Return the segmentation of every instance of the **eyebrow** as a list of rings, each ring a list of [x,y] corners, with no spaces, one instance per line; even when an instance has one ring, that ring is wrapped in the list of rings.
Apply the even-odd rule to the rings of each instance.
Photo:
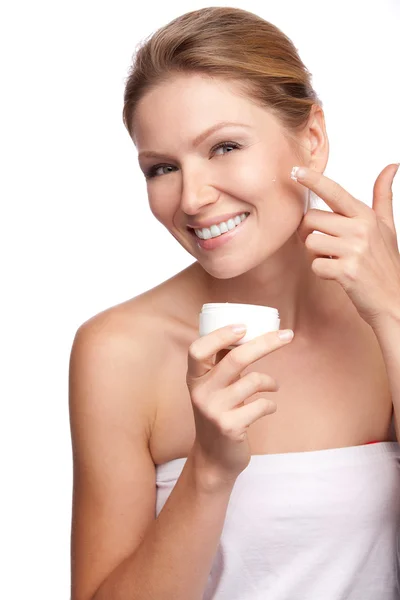
[[[227,121],[223,121],[215,124],[194,138],[192,144],[195,149],[198,146],[208,137],[213,133],[222,128],[230,126],[235,126],[247,128],[251,128],[251,125],[235,122]],[[157,152],[151,151],[143,151],[139,153],[138,158],[144,157],[151,158],[162,158],[166,155]]]

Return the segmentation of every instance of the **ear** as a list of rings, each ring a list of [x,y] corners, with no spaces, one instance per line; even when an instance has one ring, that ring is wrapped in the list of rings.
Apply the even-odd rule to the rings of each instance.
[[[326,130],[325,119],[323,110],[319,105],[314,104],[311,111],[308,123],[304,131],[304,146],[308,149],[307,156],[307,160],[304,164],[309,167],[320,173],[324,172],[328,161],[329,153],[329,142]]]

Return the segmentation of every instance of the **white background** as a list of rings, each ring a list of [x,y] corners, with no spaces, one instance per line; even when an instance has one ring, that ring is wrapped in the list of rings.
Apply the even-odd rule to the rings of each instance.
[[[69,352],[78,325],[98,312],[143,292],[188,266],[194,260],[154,218],[147,205],[145,180],[137,164],[135,148],[122,124],[123,88],[136,44],[152,32],[184,12],[211,5],[231,5],[253,11],[281,28],[293,41],[313,77],[313,85],[323,101],[330,144],[330,156],[326,174],[371,206],[374,180],[387,164],[400,161],[399,74],[400,5],[397,0],[327,2],[288,0],[234,2],[150,2],[85,0],[20,2],[10,0],[2,4],[0,18],[0,63],[0,153],[2,284],[0,320],[2,349],[0,438],[2,445],[1,543],[3,547],[1,595],[8,600],[28,598],[60,600],[69,598],[69,547],[72,481],[67,389]],[[400,235],[400,173],[394,183],[395,218]]]

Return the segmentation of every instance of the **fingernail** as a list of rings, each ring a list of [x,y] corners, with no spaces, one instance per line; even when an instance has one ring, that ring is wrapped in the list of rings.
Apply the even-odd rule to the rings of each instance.
[[[294,166],[291,172],[291,179],[295,181],[297,181],[302,178],[305,177],[306,173],[304,169],[298,166]]]
[[[278,333],[278,337],[283,341],[290,341],[294,337],[294,333],[293,331],[289,329],[290,330],[280,330]]]
[[[237,334],[240,334],[246,331],[247,327],[244,325],[233,325],[232,327],[232,331]]]

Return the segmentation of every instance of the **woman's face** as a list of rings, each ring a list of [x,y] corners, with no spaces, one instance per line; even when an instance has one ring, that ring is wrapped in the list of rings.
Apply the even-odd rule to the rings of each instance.
[[[139,154],[139,164],[146,176],[149,202],[152,213],[211,276],[223,279],[237,276],[258,266],[283,246],[295,233],[302,219],[309,192],[289,177],[294,165],[305,164],[285,135],[279,122],[272,114],[241,95],[235,84],[195,74],[180,76],[160,85],[145,95],[137,106],[134,122],[134,141]],[[213,223],[226,222],[228,231],[217,237],[215,241],[202,243],[190,226],[204,227]],[[305,161],[310,155],[312,138],[301,138]],[[248,212],[248,217],[234,230],[229,229],[235,223],[229,218]],[[205,131],[223,122],[238,123],[218,128],[206,136]],[[157,157],[146,153],[158,153]]]

